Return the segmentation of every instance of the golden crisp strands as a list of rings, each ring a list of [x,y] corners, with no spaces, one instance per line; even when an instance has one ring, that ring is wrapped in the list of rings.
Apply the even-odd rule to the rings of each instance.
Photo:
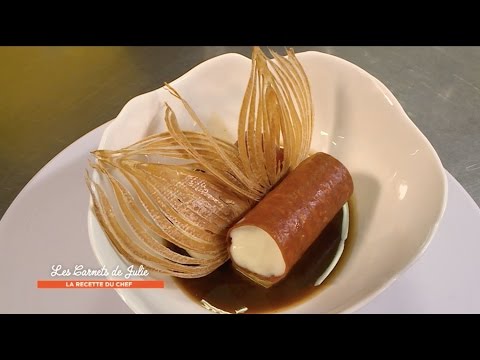
[[[131,160],[116,160],[110,163],[98,159],[93,166],[103,181],[102,187],[87,178],[92,196],[95,214],[105,232],[117,251],[129,261],[135,264],[142,264],[151,271],[182,277],[194,277],[206,275],[225,262],[228,258],[225,242],[226,224],[239,218],[250,206],[248,202],[228,192],[212,178],[202,172],[190,170],[185,167],[176,167],[138,162]],[[110,198],[102,188],[108,188],[112,194]],[[179,249],[184,249],[187,253],[181,254],[172,245]],[[198,256],[192,257],[187,254],[191,250]],[[168,190],[179,189],[176,193]],[[208,208],[208,219],[205,213]]]
[[[273,186],[289,171],[294,168],[304,159],[308,156],[311,142],[313,118],[313,109],[311,103],[311,95],[307,77],[302,67],[295,57],[293,50],[288,50],[286,59],[271,51],[277,62],[268,59],[259,48],[255,48],[252,57],[252,70],[240,112],[238,128],[238,147],[243,166],[248,177],[254,179],[267,191]],[[279,147],[283,147],[283,157],[281,167],[276,162],[276,152]]]
[[[238,143],[232,144],[212,136],[196,113],[174,88],[166,83],[165,88],[184,106],[189,116],[200,128],[200,132],[182,131],[172,108],[166,103],[165,114],[167,132],[152,135],[120,150],[98,150],[93,152],[95,159],[91,166],[98,175],[98,181],[93,181],[87,173],[86,179],[92,200],[92,210],[110,242],[127,262],[143,266],[151,272],[186,278],[202,277],[212,272],[228,260],[226,234],[229,228],[251,208],[287,173],[308,156],[312,136],[313,112],[310,89],[307,77],[293,50],[288,50],[285,58],[271,51],[273,59],[268,59],[257,46],[253,51],[250,77],[241,106],[238,124]]]

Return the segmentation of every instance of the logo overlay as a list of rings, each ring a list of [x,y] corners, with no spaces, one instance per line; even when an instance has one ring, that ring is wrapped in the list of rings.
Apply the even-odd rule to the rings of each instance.
[[[64,278],[61,280],[37,280],[37,288],[42,289],[103,289],[126,288],[164,288],[164,282],[160,280],[135,280],[142,277],[149,277],[149,272],[141,265],[137,269],[132,265],[125,270],[120,269],[119,265],[111,271],[104,266],[96,269],[87,268],[83,265],[76,265],[72,268],[67,268],[60,265],[52,265],[50,275],[53,278]],[[105,278],[106,276],[110,280],[96,279],[94,278]],[[77,278],[72,279],[72,276]]]

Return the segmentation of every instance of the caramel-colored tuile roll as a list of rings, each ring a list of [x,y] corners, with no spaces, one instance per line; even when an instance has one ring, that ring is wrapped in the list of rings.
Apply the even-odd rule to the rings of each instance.
[[[343,164],[333,157],[325,153],[316,153],[303,161],[291,172],[228,232],[229,250],[235,268],[250,279],[265,287],[269,287],[283,279],[308,248],[316,239],[353,193],[353,182],[350,174]]]

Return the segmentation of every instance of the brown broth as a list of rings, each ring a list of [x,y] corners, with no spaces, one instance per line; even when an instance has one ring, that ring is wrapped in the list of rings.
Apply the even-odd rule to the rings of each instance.
[[[331,278],[337,273],[348,256],[352,241],[353,209],[352,202],[349,201],[350,214],[349,235],[345,243],[345,249],[340,262],[326,280],[319,286],[315,287],[314,283],[330,264],[334,257],[340,241],[343,216],[341,209],[316,240],[283,280],[267,289],[251,281],[234,269],[230,261],[225,264],[207,276],[196,279],[188,279],[174,278],[175,284],[199,305],[203,299],[218,309],[232,313],[245,307],[249,308],[246,313],[272,313],[307,300],[313,295],[319,293],[328,283]]]

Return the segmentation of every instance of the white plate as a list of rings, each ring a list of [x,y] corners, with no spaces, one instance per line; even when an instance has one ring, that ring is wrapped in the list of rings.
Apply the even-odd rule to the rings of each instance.
[[[337,57],[317,52],[306,52],[296,54],[309,79],[315,115],[311,150],[328,152],[344,163],[352,175],[354,184],[356,230],[344,265],[333,281],[317,296],[287,311],[295,313],[332,313],[353,311],[382,291],[425,250],[437,228],[446,204],[447,183],[441,162],[432,146],[409,118],[391,92],[375,78],[357,66]],[[232,142],[236,140],[237,120],[251,65],[251,60],[238,54],[226,54],[211,59],[199,65],[171,84],[190,104],[214,135]],[[103,135],[99,148],[117,149],[137,141],[151,134],[166,131],[163,105],[167,101],[176,113],[181,129],[193,131],[198,130],[178,100],[162,88],[135,98],[128,102]],[[207,312],[177,290],[171,278],[164,277],[167,289],[163,291],[119,289],[119,293],[133,310],[140,313],[190,313]],[[101,264],[111,270],[119,265],[125,270],[126,266],[110,244],[91,211],[89,217],[89,234],[94,251]]]
[[[11,205],[0,221],[0,282],[2,289],[0,299],[0,313],[132,313],[114,290],[53,290],[36,288],[36,280],[49,279],[50,267],[54,264],[62,264],[68,268],[80,263],[96,269],[99,265],[91,249],[86,228],[87,218],[86,209],[89,199],[83,177],[89,152],[97,147],[105,126],[100,126],[65,149],[43,168],[25,187]],[[471,198],[455,179],[447,173],[449,191],[447,208],[433,241],[422,257],[384,292],[359,311],[361,313],[480,313],[480,284],[478,280],[480,265],[478,258],[480,251],[480,210]]]

